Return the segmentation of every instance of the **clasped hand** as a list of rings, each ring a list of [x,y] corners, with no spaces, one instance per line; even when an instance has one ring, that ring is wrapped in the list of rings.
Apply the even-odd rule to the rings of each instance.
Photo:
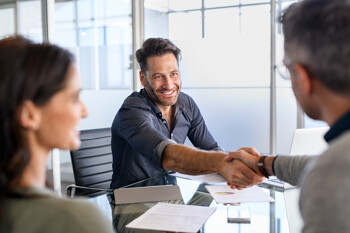
[[[254,148],[248,147],[243,147],[236,151],[229,152],[225,159],[227,163],[231,163],[231,170],[226,166],[224,166],[223,170],[228,169],[223,173],[227,174],[229,172],[231,173],[226,177],[227,183],[232,189],[241,189],[245,188],[261,183],[264,179],[257,166],[258,161],[261,154]],[[230,172],[233,167],[233,172],[234,173]]]

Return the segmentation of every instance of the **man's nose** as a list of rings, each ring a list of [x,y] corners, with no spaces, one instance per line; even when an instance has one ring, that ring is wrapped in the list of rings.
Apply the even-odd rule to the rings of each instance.
[[[163,88],[167,89],[171,89],[173,86],[173,81],[170,76],[171,75],[165,75],[163,85],[162,84]]]

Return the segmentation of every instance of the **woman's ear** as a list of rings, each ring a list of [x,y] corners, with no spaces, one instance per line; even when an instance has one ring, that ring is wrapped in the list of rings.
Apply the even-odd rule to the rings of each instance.
[[[26,100],[21,106],[20,108],[19,106],[18,113],[19,121],[21,126],[27,129],[31,129],[35,131],[39,129],[40,121],[41,117],[39,109],[32,101]]]

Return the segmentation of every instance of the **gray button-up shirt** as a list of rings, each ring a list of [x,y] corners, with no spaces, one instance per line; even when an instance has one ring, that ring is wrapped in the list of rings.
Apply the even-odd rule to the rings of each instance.
[[[139,92],[134,92],[126,99],[116,115],[112,125],[112,142],[113,164],[113,175],[111,188],[118,188],[143,179],[157,175],[166,171],[162,168],[161,159],[163,151],[168,144],[183,144],[187,136],[195,147],[206,150],[220,150],[217,143],[208,130],[204,120],[197,105],[191,97],[181,92],[175,105],[175,114],[173,130],[170,130],[166,120],[162,116],[161,111],[149,97],[145,89],[143,89]]]

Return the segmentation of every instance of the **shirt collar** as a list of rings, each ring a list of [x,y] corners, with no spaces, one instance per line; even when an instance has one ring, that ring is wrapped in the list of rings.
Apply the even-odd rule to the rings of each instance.
[[[339,136],[344,132],[348,130],[350,130],[350,111],[348,112],[337,120],[332,126],[328,132],[324,135],[324,137],[327,142],[328,143]]]
[[[149,96],[146,90],[144,88],[140,90],[140,94],[146,98],[149,105],[154,113],[159,117],[160,115],[160,118],[162,114],[160,110],[156,104],[154,102]]]

